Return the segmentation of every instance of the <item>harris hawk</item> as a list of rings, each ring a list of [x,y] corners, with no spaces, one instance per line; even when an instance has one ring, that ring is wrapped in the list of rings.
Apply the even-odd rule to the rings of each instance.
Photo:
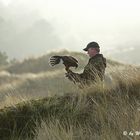
[[[74,67],[77,68],[78,66],[78,62],[74,57],[70,56],[54,56],[50,57],[50,58],[49,62],[51,66],[54,66],[58,64],[62,61],[63,65],[64,64],[66,72],[67,71],[68,71],[70,67]]]

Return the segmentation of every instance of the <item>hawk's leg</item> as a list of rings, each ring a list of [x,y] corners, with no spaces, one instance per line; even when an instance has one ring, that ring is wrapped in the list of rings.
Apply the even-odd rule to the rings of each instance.
[[[69,67],[65,67],[65,69],[68,73],[69,70]]]

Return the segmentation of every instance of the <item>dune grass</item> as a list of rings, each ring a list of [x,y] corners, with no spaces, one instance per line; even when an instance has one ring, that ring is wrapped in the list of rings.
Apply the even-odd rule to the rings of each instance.
[[[0,110],[0,139],[20,139],[53,140],[85,140],[89,139],[94,140],[126,140],[130,139],[137,140],[140,136],[137,136],[135,133],[140,130],[140,79],[140,73],[136,70],[131,67],[125,73],[116,71],[113,76],[115,77],[115,86],[109,87],[105,85],[103,87],[98,83],[94,85],[83,90],[78,90],[74,92],[68,92],[64,94],[54,95],[53,96],[35,100],[26,101],[10,107],[6,107]],[[128,135],[124,136],[123,133],[125,131],[130,132],[132,131],[134,135],[132,136]]]
[[[124,65],[109,60],[106,73],[111,79],[105,79],[104,84],[98,82],[90,87],[85,87],[84,89],[80,89],[75,85],[69,81],[64,76],[65,70],[59,66],[55,68],[58,70],[48,71],[53,69],[45,66],[46,60],[54,53],[50,53],[49,55],[41,57],[37,59],[29,59],[19,63],[10,66],[0,72],[0,140],[72,140],[138,140],[140,137],[135,133],[140,130],[140,73],[138,68]],[[81,61],[85,62],[85,55],[81,55],[81,53],[72,53],[74,56],[79,57]],[[84,66],[81,62],[79,71]],[[130,134],[124,135],[125,131]]]

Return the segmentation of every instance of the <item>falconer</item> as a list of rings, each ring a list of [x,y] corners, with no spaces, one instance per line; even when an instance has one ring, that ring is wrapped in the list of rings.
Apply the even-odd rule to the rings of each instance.
[[[89,59],[88,63],[84,68],[84,69],[83,73],[75,73],[70,70],[70,69],[67,71],[66,76],[68,79],[72,81],[76,84],[80,84],[82,86],[88,86],[96,82],[97,82],[97,80],[103,81],[105,72],[106,64],[106,58],[103,57],[103,54],[100,54],[100,47],[98,43],[96,42],[91,42],[82,50],[86,51],[90,58]]]

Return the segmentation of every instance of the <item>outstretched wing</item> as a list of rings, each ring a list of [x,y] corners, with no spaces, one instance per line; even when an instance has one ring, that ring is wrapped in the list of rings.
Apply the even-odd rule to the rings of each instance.
[[[53,66],[60,63],[60,62],[62,58],[61,56],[52,56],[49,61],[50,65]]]
[[[63,64],[67,67],[78,67],[78,62],[74,57],[70,56],[63,56],[62,59],[63,60]]]
[[[51,57],[49,62],[51,66],[53,66],[60,63],[61,59],[62,60],[64,65],[65,65],[65,69],[68,70],[69,70],[69,67],[73,67],[77,68],[78,66],[78,62],[74,57],[70,56],[53,56]]]
[[[72,56],[68,56],[72,63],[75,63],[73,64],[78,65],[78,60],[77,60],[73,57]]]

